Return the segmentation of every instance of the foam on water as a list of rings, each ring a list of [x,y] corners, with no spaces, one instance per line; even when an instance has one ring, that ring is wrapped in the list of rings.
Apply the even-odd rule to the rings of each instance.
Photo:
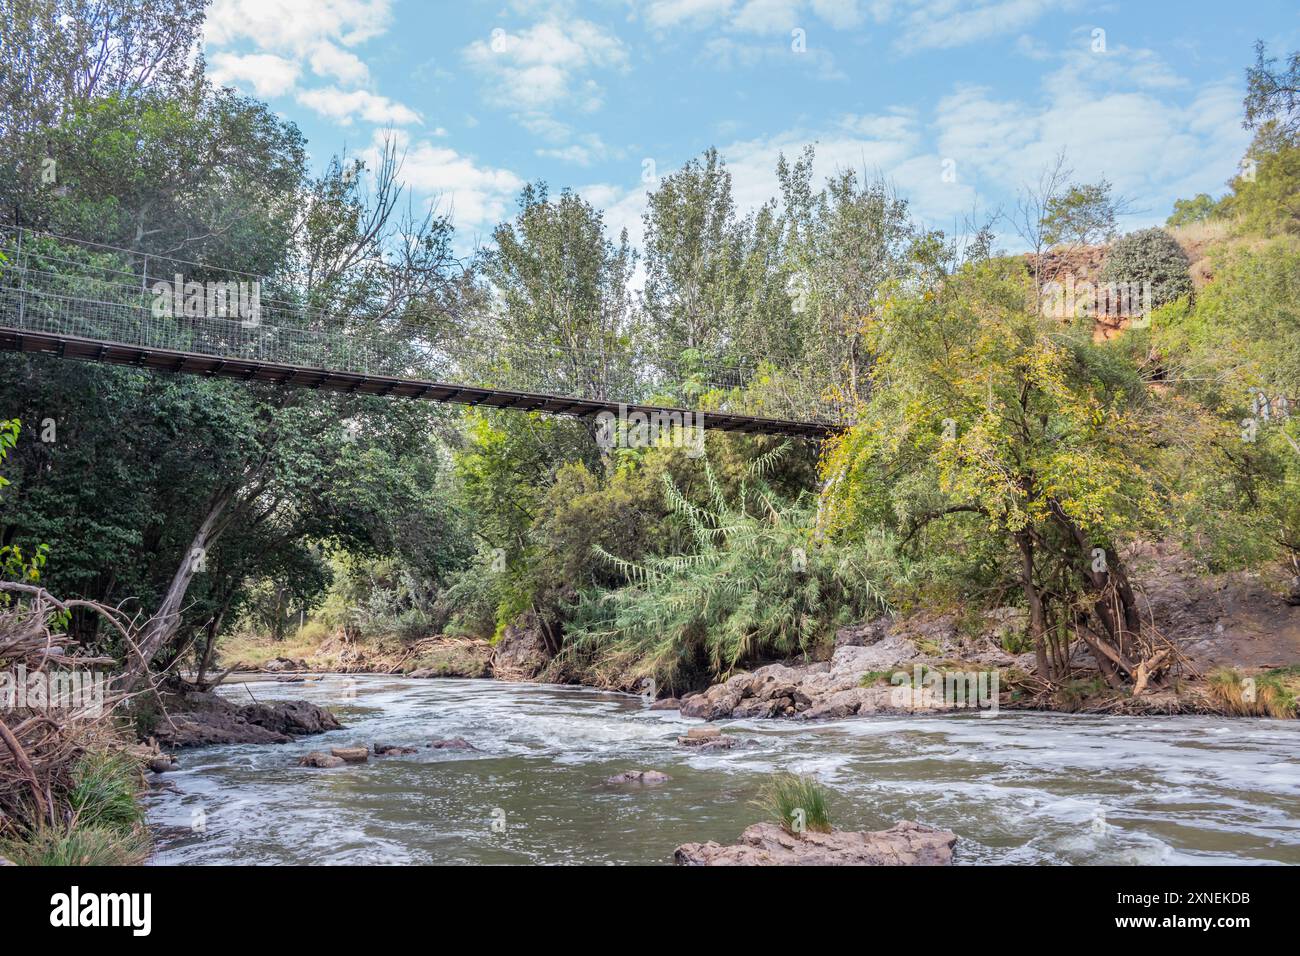
[[[150,818],[159,835],[158,863],[667,862],[675,845],[696,840],[730,841],[763,814],[751,802],[770,773],[785,769],[815,776],[832,789],[835,822],[844,828],[879,828],[910,818],[959,833],[958,862],[1171,864],[1227,862],[1300,863],[1300,723],[1208,718],[1135,718],[1004,713],[990,720],[972,716],[857,719],[819,724],[777,721],[720,722],[745,743],[728,751],[697,751],[675,744],[690,722],[673,711],[650,711],[639,698],[581,688],[495,682],[332,677],[306,683],[261,682],[223,690],[234,699],[307,699],[336,710],[347,729],[278,746],[213,747],[182,753],[181,767],[151,799]],[[311,750],[378,742],[420,748],[418,754],[325,771],[298,768],[297,759]],[[603,779],[625,769],[660,769],[673,776],[668,784],[645,789],[606,786]],[[479,748],[472,752],[427,749],[429,740],[462,736]]]

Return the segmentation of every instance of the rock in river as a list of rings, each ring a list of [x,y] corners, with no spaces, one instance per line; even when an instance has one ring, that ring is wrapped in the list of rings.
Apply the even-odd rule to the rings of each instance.
[[[611,784],[634,784],[651,785],[666,782],[671,779],[668,775],[661,772],[649,770],[641,771],[626,771],[607,778],[606,783]]]
[[[369,753],[368,748],[364,747],[338,748],[332,748],[331,752],[332,756],[336,757],[348,763],[364,763],[368,761]]]
[[[458,738],[441,739],[432,741],[428,746],[433,749],[470,750],[477,750],[474,746],[464,739],[457,737]]]
[[[311,752],[299,760],[299,766],[318,768],[335,768],[345,765],[346,761],[342,758],[321,752]]]
[[[674,852],[674,861],[679,865],[696,866],[743,865],[867,865],[949,865],[952,861],[952,851],[957,839],[953,833],[928,827],[909,821],[901,821],[888,830],[861,832],[835,831],[828,833],[807,832],[800,837],[789,834],[776,823],[760,823],[746,828],[737,844],[726,846],[713,842],[683,844]]]
[[[272,703],[252,703],[240,706],[213,692],[196,692],[167,700],[168,719],[159,721],[153,733],[159,745],[167,749],[220,744],[285,743],[300,735],[315,734],[342,728],[341,724],[329,711],[305,701],[280,701]]]

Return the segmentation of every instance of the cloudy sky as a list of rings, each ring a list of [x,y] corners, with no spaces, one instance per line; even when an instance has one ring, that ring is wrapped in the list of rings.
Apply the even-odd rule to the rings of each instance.
[[[1126,228],[1163,221],[1177,197],[1222,192],[1249,139],[1240,126],[1243,72],[1258,38],[1280,53],[1300,48],[1300,5],[1281,0],[1084,3],[1073,0],[426,0],[214,0],[204,38],[209,71],[216,81],[264,99],[303,130],[318,169],[336,153],[365,156],[386,133],[397,136],[406,152],[403,176],[418,199],[452,210],[463,248],[485,240],[495,222],[511,215],[519,188],[531,179],[574,188],[605,210],[609,224],[638,236],[647,183],[715,144],[728,162],[741,207],[757,205],[774,192],[776,156],[817,144],[820,175],[849,166],[890,178],[926,224],[950,231],[970,210],[1010,209],[1018,191],[1064,148],[1080,181],[1106,177],[1135,203]]]

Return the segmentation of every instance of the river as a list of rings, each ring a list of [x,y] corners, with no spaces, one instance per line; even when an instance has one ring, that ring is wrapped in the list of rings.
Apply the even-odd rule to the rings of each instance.
[[[870,718],[816,724],[770,721],[719,722],[747,743],[729,751],[693,752],[674,742],[692,722],[671,711],[651,711],[638,698],[575,687],[483,681],[331,676],[309,683],[256,682],[221,689],[235,700],[305,698],[333,709],[348,728],[281,746],[219,746],[181,752],[181,764],[147,800],[160,864],[667,864],[676,845],[690,841],[732,842],[763,814],[751,804],[767,775],[782,769],[814,775],[832,791],[831,816],[840,829],[880,829],[907,818],[957,832],[957,863],[1141,864],[1300,863],[1300,722],[1189,717],[1139,718],[1003,713],[995,717]],[[420,748],[418,754],[325,770],[299,768],[296,760],[308,751],[379,742]],[[654,787],[608,785],[605,778],[628,769],[660,769],[673,779]],[[478,751],[428,750],[430,739],[464,737]]]

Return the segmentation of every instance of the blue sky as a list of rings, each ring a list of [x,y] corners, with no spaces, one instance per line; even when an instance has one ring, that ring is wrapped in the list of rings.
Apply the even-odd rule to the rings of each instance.
[[[925,224],[950,231],[970,211],[1010,210],[1018,190],[1064,149],[1079,181],[1105,176],[1135,202],[1126,229],[1163,221],[1176,197],[1222,192],[1250,137],[1240,126],[1243,73],[1258,37],[1280,55],[1300,47],[1300,5],[1272,0],[1086,3],[1069,0],[488,0],[213,0],[205,33],[205,55],[213,79],[264,99],[303,130],[318,169],[336,152],[371,156],[381,136],[394,134],[406,151],[403,175],[417,200],[452,210],[463,249],[486,239],[494,223],[512,214],[518,189],[531,179],[574,188],[606,211],[607,223],[638,238],[648,177],[665,175],[714,144],[733,172],[737,202],[745,210],[775,192],[775,157],[817,143],[820,176],[847,165],[889,178]],[[1014,250],[1016,239],[1003,227],[1003,245]]]

